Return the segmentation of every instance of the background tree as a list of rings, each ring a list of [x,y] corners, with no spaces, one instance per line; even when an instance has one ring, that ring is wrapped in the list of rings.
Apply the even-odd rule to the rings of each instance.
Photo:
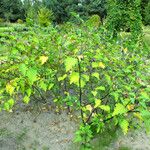
[[[18,19],[24,19],[25,17],[24,12],[25,14],[23,7],[22,1],[20,0],[12,0],[14,1],[10,0],[1,0],[0,3],[0,17],[6,20],[6,21],[10,21],[14,22]]]
[[[123,31],[127,31],[127,30],[131,31],[135,35],[139,35],[141,32],[142,23],[142,19],[140,11],[141,5],[140,7],[141,1],[139,0],[129,0],[125,2],[126,1],[120,0],[108,0],[107,7],[107,14],[108,12],[106,24],[108,30],[112,32],[112,36],[114,37],[117,36],[117,32]]]
[[[146,7],[145,6],[144,13],[144,25],[150,25],[150,1]]]

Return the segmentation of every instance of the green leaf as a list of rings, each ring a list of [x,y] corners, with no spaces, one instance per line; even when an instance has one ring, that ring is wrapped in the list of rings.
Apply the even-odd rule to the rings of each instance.
[[[76,58],[68,57],[67,57],[65,61],[65,65],[66,71],[68,71],[72,69],[78,62]]]
[[[40,85],[40,88],[46,92],[47,88],[47,85],[43,82],[45,81],[41,81],[39,85]]]
[[[32,85],[37,79],[37,70],[36,70],[32,68],[30,68],[27,72],[27,76],[31,84]]]
[[[106,105],[101,105],[100,108],[105,111],[110,112],[110,106]]]
[[[28,96],[26,96],[23,98],[23,102],[27,104],[29,103],[30,99]]]
[[[92,68],[98,68],[99,67],[103,69],[105,68],[105,65],[101,62],[92,62]]]
[[[92,76],[98,79],[99,81],[99,73],[98,72],[94,72],[93,74],[92,72]]]
[[[87,83],[89,80],[89,76],[84,74],[82,76]]]
[[[10,110],[10,106],[9,103],[5,102],[7,103],[4,103],[4,110],[9,111]]]
[[[125,120],[121,120],[119,124],[124,134],[127,134],[129,125],[129,122],[128,121],[124,119]]]
[[[24,77],[26,75],[27,67],[25,64],[22,64],[19,66],[19,70],[22,74]]]
[[[91,91],[91,92],[95,98],[96,94],[97,96],[97,91]]]
[[[14,99],[12,99],[8,100],[7,104],[8,103],[10,107],[14,107],[13,106],[15,102]]]
[[[101,100],[99,99],[95,99],[95,104],[94,108],[96,108],[100,106],[101,104]]]
[[[67,76],[67,74],[64,74],[62,77],[58,77],[58,81],[63,81]]]
[[[118,101],[119,95],[117,92],[114,92],[110,94],[114,97],[115,101]]]
[[[150,133],[150,111],[146,110],[142,110],[141,113],[141,115],[144,121],[144,125],[146,129],[146,132],[149,133]]]
[[[51,88],[55,85],[52,83],[51,82],[48,86],[48,90],[53,89]]]
[[[104,86],[100,86],[95,89],[98,90],[105,91],[105,87]]]
[[[124,107],[126,106],[121,105],[123,104],[117,103],[115,106],[114,111],[112,115],[115,116],[119,114],[123,114],[127,112],[126,108]]]
[[[30,98],[32,91],[29,87],[26,91],[27,94]]]
[[[79,82],[79,73],[75,72],[73,72],[70,77],[70,84],[75,83],[73,84],[78,84]]]
[[[92,62],[92,68],[97,68],[99,65],[100,64],[96,62]]]

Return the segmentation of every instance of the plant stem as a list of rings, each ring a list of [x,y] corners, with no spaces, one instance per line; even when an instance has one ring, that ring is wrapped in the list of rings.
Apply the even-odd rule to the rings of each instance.
[[[81,67],[79,58],[77,58],[78,60],[78,64],[79,78],[79,96],[80,108],[81,106],[80,110],[82,121],[85,126],[84,116],[83,118],[82,102],[82,94],[81,81]]]

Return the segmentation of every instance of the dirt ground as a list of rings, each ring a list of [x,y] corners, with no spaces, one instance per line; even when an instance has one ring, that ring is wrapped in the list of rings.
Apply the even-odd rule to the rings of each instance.
[[[0,150],[78,150],[79,146],[73,142],[74,137],[74,133],[77,128],[77,122],[73,121],[71,121],[69,116],[65,113],[59,114],[60,115],[50,112],[44,112],[38,115],[38,118],[35,113],[28,112],[6,113],[2,112],[4,113],[0,113]],[[126,136],[121,135],[121,136],[114,141],[113,139],[108,146],[102,148],[100,145],[96,144],[97,146],[93,149],[96,150],[103,150],[101,149],[110,150],[121,150],[122,147],[127,147],[123,149],[122,150],[150,150],[150,136],[146,135],[146,133],[142,130],[140,131],[131,132]],[[98,137],[95,141],[100,143],[100,142]]]

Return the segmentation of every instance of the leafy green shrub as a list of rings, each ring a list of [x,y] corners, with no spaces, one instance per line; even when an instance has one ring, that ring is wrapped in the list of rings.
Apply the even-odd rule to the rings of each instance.
[[[88,28],[70,25],[67,24],[65,28],[61,27],[54,28],[51,26],[48,28],[33,28],[28,32],[15,33],[13,34],[6,33],[6,37],[0,40],[0,45],[5,45],[2,49],[0,59],[1,66],[0,69],[0,109],[8,111],[13,110],[14,105],[19,101],[20,97],[23,102],[27,104],[33,99],[37,102],[40,102],[48,104],[55,104],[56,111],[66,109],[69,111],[75,111],[80,112],[81,125],[76,134],[76,141],[82,143],[82,149],[91,149],[90,141],[94,138],[96,134],[103,133],[106,126],[119,126],[125,135],[130,128],[140,125],[144,121],[147,131],[150,131],[150,117],[149,104],[150,100],[149,93],[149,79],[146,73],[149,67],[143,60],[145,60],[147,56],[142,46],[138,43],[131,44],[130,39],[126,38],[118,37],[117,41],[113,39],[110,41],[107,36],[106,31],[103,27],[96,30],[92,30]],[[135,118],[140,121],[135,123]],[[47,99],[51,96],[51,100]]]
[[[149,2],[145,9],[145,13],[144,24],[146,25],[150,25],[150,2]]]
[[[98,15],[92,15],[86,22],[85,24],[89,27],[92,28],[98,28],[99,27],[101,23],[100,18]]]
[[[31,9],[28,9],[26,17],[26,22],[27,26],[34,26],[35,23],[36,25],[37,21],[37,13],[33,8],[29,8]]]
[[[125,1],[115,0],[117,1],[112,0],[108,0],[108,7],[107,12],[108,14],[106,20],[106,27],[110,33],[112,37],[117,37],[118,32],[123,31],[127,31],[127,30],[131,32],[132,34],[132,40],[138,40],[139,36],[141,36],[142,26],[142,18],[140,12],[140,0],[134,1],[128,0],[130,1]]]
[[[45,8],[41,8],[38,12],[38,23],[42,26],[46,27],[50,25],[52,23],[53,19],[53,12],[48,9],[44,7]]]
[[[23,24],[23,20],[19,19],[18,18],[17,23],[22,24]]]
[[[4,21],[4,19],[2,18],[0,18],[0,23],[3,23]]]

